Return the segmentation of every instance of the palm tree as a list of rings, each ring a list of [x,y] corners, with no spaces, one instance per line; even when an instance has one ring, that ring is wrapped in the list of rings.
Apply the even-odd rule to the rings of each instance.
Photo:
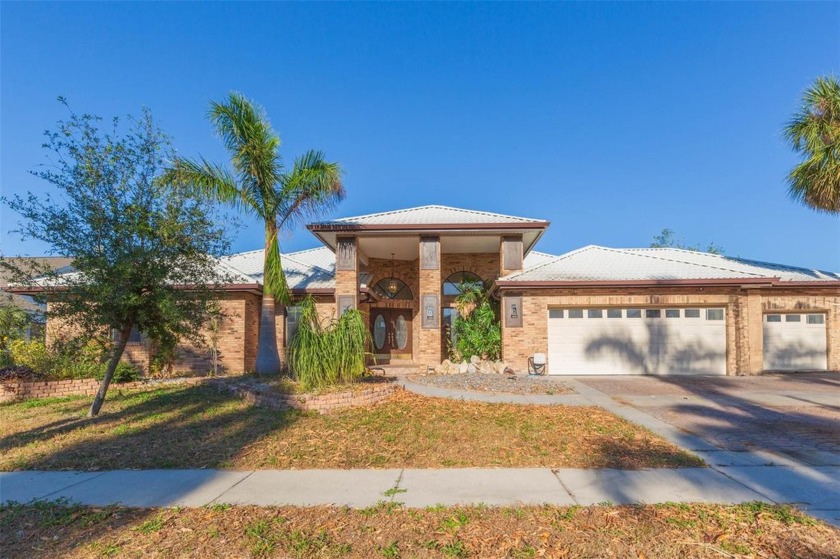
[[[208,117],[231,157],[232,171],[201,158],[194,160],[177,158],[166,173],[165,180],[191,185],[201,191],[208,197],[254,215],[265,223],[265,236],[263,289],[256,369],[257,374],[278,374],[281,366],[277,346],[275,326],[275,302],[288,305],[292,300],[282,267],[277,232],[292,227],[304,219],[327,210],[343,199],[345,193],[341,179],[341,169],[337,163],[327,162],[321,151],[309,151],[297,158],[290,170],[285,167],[278,151],[281,143],[279,136],[273,131],[263,109],[238,93],[232,92],[223,103],[211,102]]]
[[[792,198],[816,210],[832,213],[840,213],[840,84],[835,77],[818,77],[814,84],[803,94],[803,105],[799,111],[784,129],[784,135],[795,151],[803,154],[804,160],[788,174],[789,193]]]

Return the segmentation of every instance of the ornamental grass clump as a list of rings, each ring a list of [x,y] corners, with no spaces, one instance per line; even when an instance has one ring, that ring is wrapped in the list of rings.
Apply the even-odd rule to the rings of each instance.
[[[290,342],[289,351],[289,365],[292,373],[304,390],[315,390],[334,385],[354,382],[364,374],[366,349],[369,341],[369,336],[364,319],[360,311],[353,309],[346,311],[338,320],[334,320],[325,326],[321,323],[316,310],[314,300],[307,298],[302,302],[297,332]]]

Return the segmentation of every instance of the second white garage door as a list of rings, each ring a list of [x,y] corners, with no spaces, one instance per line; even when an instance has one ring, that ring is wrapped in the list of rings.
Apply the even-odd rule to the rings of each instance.
[[[787,314],[765,314],[764,319],[763,340],[764,346],[763,353],[765,370],[827,370],[827,353],[826,318],[824,314],[811,314],[789,313]]]
[[[548,310],[548,373],[556,375],[624,374],[726,374],[726,322],[724,308],[672,308],[652,309],[630,308],[557,308]]]

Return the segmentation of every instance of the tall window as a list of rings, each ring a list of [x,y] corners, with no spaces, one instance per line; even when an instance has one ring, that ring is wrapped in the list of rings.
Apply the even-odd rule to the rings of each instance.
[[[448,277],[443,284],[443,294],[456,296],[462,293],[464,284],[473,284],[477,283],[483,285],[484,283],[482,279],[474,273],[466,271],[456,272]]]
[[[374,293],[381,298],[396,300],[412,300],[413,296],[411,291],[407,284],[401,280],[392,277],[390,278],[385,278],[377,282],[373,288]]]
[[[298,329],[298,325],[301,312],[301,308],[298,306],[290,306],[286,308],[285,335],[285,343],[287,348],[291,341],[296,334]]]

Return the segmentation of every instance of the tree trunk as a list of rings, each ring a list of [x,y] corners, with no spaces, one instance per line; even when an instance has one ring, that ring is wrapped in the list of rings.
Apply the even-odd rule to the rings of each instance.
[[[277,345],[275,319],[275,300],[273,296],[264,293],[262,299],[259,334],[256,363],[256,372],[260,375],[279,375],[281,366]]]
[[[125,324],[120,332],[120,337],[116,348],[115,348],[110,360],[105,374],[101,382],[97,393],[91,406],[88,413],[88,417],[95,417],[99,412],[104,401],[109,386],[127,343],[133,327],[133,323]]]

